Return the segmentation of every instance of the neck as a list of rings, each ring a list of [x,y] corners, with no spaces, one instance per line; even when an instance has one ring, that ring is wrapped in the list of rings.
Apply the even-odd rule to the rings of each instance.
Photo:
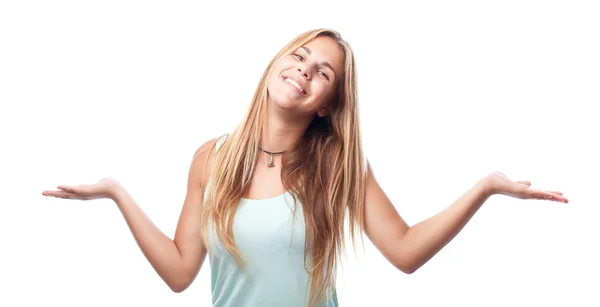
[[[274,152],[287,151],[293,147],[294,145],[304,134],[310,123],[313,118],[301,118],[290,116],[291,111],[283,109],[277,106],[277,104],[269,103],[267,108],[267,112],[259,146],[266,151]]]

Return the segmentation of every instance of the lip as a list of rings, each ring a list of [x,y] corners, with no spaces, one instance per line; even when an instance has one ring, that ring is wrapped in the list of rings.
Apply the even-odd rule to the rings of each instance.
[[[301,95],[308,96],[308,92],[307,94],[304,84],[304,83],[301,79],[294,77],[282,75],[282,81],[286,83],[288,85],[294,88],[297,92],[301,94]],[[295,86],[287,82],[286,79],[291,79],[298,83],[303,90],[303,91],[298,90]]]

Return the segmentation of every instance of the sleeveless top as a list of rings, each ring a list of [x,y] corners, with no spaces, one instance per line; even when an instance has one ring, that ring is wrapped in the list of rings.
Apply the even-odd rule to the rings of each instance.
[[[213,231],[209,232],[209,242],[213,250],[209,252],[209,258],[211,274],[211,283],[212,303],[214,307],[269,307],[273,306],[300,307],[307,306],[310,287],[308,283],[309,277],[304,265],[305,226],[301,205],[298,201],[294,215],[292,210],[294,202],[289,191],[271,198],[258,200],[242,198],[234,217],[233,226],[233,234],[245,266],[243,271],[221,243]],[[338,307],[338,302],[335,287],[331,285],[319,307]],[[226,135],[217,140],[217,150],[223,141]],[[207,185],[207,192],[212,180],[212,175]],[[310,267],[310,257],[306,260]]]

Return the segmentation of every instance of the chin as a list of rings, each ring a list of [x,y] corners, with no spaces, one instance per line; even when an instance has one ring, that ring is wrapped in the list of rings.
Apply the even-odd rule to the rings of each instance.
[[[280,108],[285,109],[291,109],[295,107],[296,107],[297,103],[295,103],[291,100],[292,99],[280,97],[282,98],[269,97],[269,103]]]
[[[291,108],[296,106],[302,103],[302,99],[297,99],[300,97],[295,97],[288,92],[285,88],[278,88],[274,91],[269,91],[268,98],[269,103],[272,103],[282,108]]]

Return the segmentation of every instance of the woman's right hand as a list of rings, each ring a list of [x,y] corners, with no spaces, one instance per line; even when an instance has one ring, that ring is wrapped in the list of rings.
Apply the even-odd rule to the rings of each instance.
[[[59,185],[56,190],[46,190],[41,195],[70,199],[89,200],[107,198],[114,199],[116,193],[121,185],[118,181],[112,178],[105,178],[94,184],[85,184],[73,186]]]

